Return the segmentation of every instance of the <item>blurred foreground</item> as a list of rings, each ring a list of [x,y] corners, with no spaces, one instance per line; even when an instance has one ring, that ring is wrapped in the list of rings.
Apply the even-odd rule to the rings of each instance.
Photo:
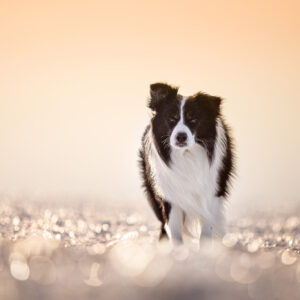
[[[157,243],[158,223],[153,223],[141,215],[135,212],[104,211],[100,205],[49,205],[33,203],[14,203],[1,201],[0,209],[0,299],[34,299],[188,299],[264,299],[299,299],[300,289],[300,224],[299,211],[294,211],[292,216],[285,213],[279,216],[251,216],[230,222],[228,232],[222,241],[200,246],[194,240],[187,246],[172,248],[169,243]]]

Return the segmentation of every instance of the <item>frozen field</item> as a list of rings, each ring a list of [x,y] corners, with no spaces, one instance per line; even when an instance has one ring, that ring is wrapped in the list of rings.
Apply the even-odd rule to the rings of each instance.
[[[197,243],[191,242],[186,246],[172,248],[169,243],[157,243],[158,223],[150,221],[144,216],[133,211],[103,211],[100,206],[86,205],[41,205],[33,203],[24,205],[18,203],[0,202],[0,300],[15,299],[139,299],[220,299],[224,300],[241,299],[299,299],[300,291],[300,226],[299,210],[289,214],[284,213],[274,216],[251,216],[233,221],[229,225],[229,231],[221,241],[202,245],[198,248]]]

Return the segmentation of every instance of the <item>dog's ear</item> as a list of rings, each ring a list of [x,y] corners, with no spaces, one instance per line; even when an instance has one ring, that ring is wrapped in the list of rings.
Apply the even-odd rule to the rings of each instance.
[[[220,112],[220,108],[222,100],[223,99],[217,96],[212,96],[208,94],[200,92],[194,95],[194,97],[200,101],[204,101],[205,104],[208,109],[216,116],[218,116]]]
[[[156,111],[162,102],[172,98],[176,96],[178,91],[178,87],[173,87],[167,84],[163,83],[155,83],[150,85],[150,100],[148,105],[152,110]]]
[[[218,114],[219,116],[220,111],[220,107],[222,100],[222,98],[220,97],[214,96],[209,97],[211,98],[211,103],[214,110],[217,116]]]

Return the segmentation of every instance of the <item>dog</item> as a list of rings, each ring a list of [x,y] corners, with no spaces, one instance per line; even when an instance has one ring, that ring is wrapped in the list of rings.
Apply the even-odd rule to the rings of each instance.
[[[140,167],[145,191],[149,202],[156,216],[161,223],[160,238],[169,238],[176,243],[182,243],[184,233],[195,238],[205,237],[209,238],[223,236],[225,229],[224,204],[229,192],[230,184],[234,169],[233,145],[229,127],[225,123],[220,110],[222,98],[199,92],[192,96],[185,97],[177,93],[179,88],[163,83],[155,83],[150,85],[150,98],[147,106],[153,111],[153,116],[142,137],[142,147],[140,151]]]

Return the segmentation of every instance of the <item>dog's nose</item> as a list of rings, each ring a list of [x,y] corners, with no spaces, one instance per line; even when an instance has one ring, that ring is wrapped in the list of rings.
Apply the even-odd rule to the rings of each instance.
[[[186,142],[187,140],[187,134],[184,132],[179,132],[176,137],[177,142],[180,144],[182,144]]]

